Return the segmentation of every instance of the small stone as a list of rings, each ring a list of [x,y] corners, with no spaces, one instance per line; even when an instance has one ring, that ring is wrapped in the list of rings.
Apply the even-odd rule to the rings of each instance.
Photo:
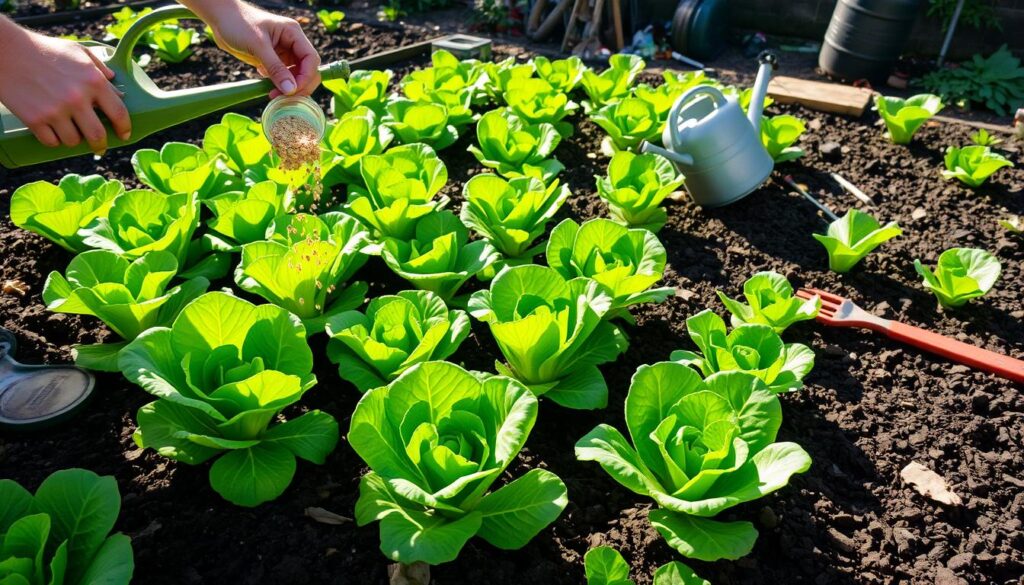
[[[829,141],[821,144],[819,148],[820,153],[826,158],[835,159],[841,158],[842,152],[842,146],[837,142]]]
[[[958,554],[949,559],[946,564],[947,568],[953,571],[958,571],[971,565],[974,560],[974,555],[968,552],[969,553],[964,553]]]
[[[940,567],[936,570],[934,584],[937,585],[960,585],[960,581],[952,571],[944,567]]]
[[[761,509],[758,516],[758,523],[763,527],[767,529],[774,529],[778,524],[778,518],[774,511],[769,507],[766,506]]]
[[[828,533],[834,548],[847,553],[851,553],[857,550],[856,542],[850,537],[840,532],[834,528],[829,528]]]
[[[917,207],[912,211],[911,218],[914,220],[921,220],[927,216],[927,212],[921,207]]]

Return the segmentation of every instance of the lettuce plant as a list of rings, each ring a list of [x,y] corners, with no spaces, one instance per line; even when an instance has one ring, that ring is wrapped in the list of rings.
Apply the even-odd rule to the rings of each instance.
[[[664,129],[671,108],[677,100],[688,88],[682,84],[663,83],[655,88],[647,84],[639,84],[633,91],[633,96],[649,104],[653,109],[657,117],[659,134]]]
[[[700,354],[684,350],[673,351],[670,357],[672,361],[695,367],[705,376],[724,371],[743,371],[754,375],[760,379],[775,393],[801,389],[804,378],[814,366],[814,352],[803,344],[785,344],[771,326],[760,324],[743,324],[728,332],[724,320],[708,309],[687,318],[686,325],[690,338],[700,350]]]
[[[458,138],[459,134],[455,127],[449,123],[447,110],[445,106],[429,102],[419,102],[406,99],[394,99],[386,105],[387,115],[383,121],[395,132],[401,144],[424,143],[439,151],[452,145]]]
[[[821,299],[816,295],[810,299],[804,300],[794,296],[792,287],[787,278],[773,271],[757,272],[743,284],[743,293],[746,303],[732,299],[719,290],[717,295],[731,314],[731,324],[735,327],[749,323],[770,325],[779,335],[791,325],[799,321],[815,319],[821,309]]]
[[[730,507],[760,498],[787,485],[792,475],[806,471],[812,462],[808,454],[796,443],[774,442],[783,417],[779,400],[756,376],[743,372],[721,372],[702,380],[696,371],[680,363],[665,362],[641,366],[633,377],[625,402],[625,420],[633,445],[614,426],[600,424],[576,444],[576,459],[598,462],[613,479],[635,493],[653,498],[659,507],[648,514],[652,524],[674,550],[687,557],[707,561],[739,558],[750,553],[758,533],[749,521],[718,521],[712,518]]]
[[[686,71],[664,70],[662,74],[664,81],[664,85],[668,85],[676,88],[681,92],[700,85],[710,85],[720,87],[721,83],[714,79],[707,76],[707,73],[703,70]]]
[[[131,262],[112,252],[105,250],[91,250],[78,255],[68,265],[65,276],[55,271],[50,273],[45,283],[42,296],[48,310],[61,313],[89,315],[96,316],[125,341],[114,343],[76,346],[76,363],[80,366],[103,371],[117,371],[117,354],[127,343],[152,327],[169,325],[184,305],[205,292],[210,283],[204,278],[196,278],[170,288],[168,284],[178,271],[178,262],[170,253],[162,251],[148,252]]]
[[[846,273],[876,248],[887,241],[902,235],[902,230],[896,222],[890,222],[883,226],[871,215],[852,208],[844,216],[829,224],[826,235],[812,234],[825,247],[829,257],[830,269],[838,273]]]
[[[150,329],[129,344],[119,356],[119,366],[124,376],[158,398],[139,409],[134,441],[141,449],[152,448],[162,456],[195,466],[216,458],[209,470],[209,483],[218,494],[236,505],[251,507],[279,497],[292,481],[296,468],[296,457],[321,465],[338,441],[338,425],[332,416],[317,409],[282,423],[278,415],[301,398],[317,381],[312,373],[313,357],[306,339],[306,332],[298,317],[283,308],[268,304],[258,306],[224,292],[208,292],[186,306],[170,326]]]
[[[413,366],[388,385],[372,389],[361,398],[352,415],[347,441],[372,470],[361,478],[355,516],[360,527],[379,520],[381,551],[391,560],[407,564],[415,562],[438,564],[454,560],[467,541],[475,535],[502,550],[522,548],[561,514],[568,501],[565,484],[551,472],[536,468],[499,488],[491,489],[524,445],[537,418],[537,399],[524,385],[506,377],[469,372],[452,363],[433,361]]]
[[[955,177],[968,187],[979,188],[990,176],[1003,167],[1014,167],[1013,163],[1000,154],[993,151],[987,146],[973,145],[960,148],[951,146],[947,148],[944,159],[946,170],[942,170],[942,177],[947,180]]]
[[[135,152],[131,160],[135,171],[141,182],[158,192],[168,195],[177,193],[196,194],[200,200],[236,188],[230,182],[231,177],[221,172],[217,165],[219,157],[210,155],[199,147],[188,143],[168,142],[158,151],[151,149],[142,149]]]
[[[948,308],[958,308],[975,298],[983,296],[991,289],[1000,276],[1001,264],[994,255],[984,250],[972,248],[952,248],[943,252],[939,257],[938,263],[934,272],[915,258],[914,265],[916,270],[923,279],[923,285],[935,295],[942,306]]]
[[[570,191],[567,186],[558,184],[557,178],[547,188],[540,179],[529,177],[514,178],[508,181],[491,174],[482,174],[471,178],[465,185],[463,194],[465,199],[460,216],[464,224],[488,240],[502,255],[505,261],[515,264],[529,262],[544,249],[542,245],[534,246],[535,240],[543,234],[547,225],[569,197]]]
[[[94,218],[90,224],[80,232],[87,247],[109,250],[130,259],[138,258],[149,251],[168,251],[178,260],[180,266],[186,266],[190,240],[198,224],[199,204],[195,194],[179,193],[167,196],[150,190],[131,190],[117,196],[105,213]]]
[[[517,65],[512,57],[504,61],[485,68],[487,79],[482,88],[483,93],[492,101],[497,104],[505,103],[505,95],[511,82],[523,79],[533,78],[535,71],[534,64],[530,62]]]
[[[380,155],[370,155],[362,157],[361,172],[366,189],[350,188],[346,210],[374,232],[374,236],[409,239],[413,237],[418,219],[445,206],[448,198],[433,199],[447,182],[448,174],[446,166],[437,156],[434,150],[425,144],[411,144],[393,148]]]
[[[499,254],[490,243],[484,240],[469,242],[469,231],[452,212],[446,210],[435,212],[422,218],[416,223],[414,237],[409,240],[390,238],[384,240],[380,253],[389,268],[418,289],[431,291],[450,303],[457,291],[466,280],[485,270],[499,258]]]
[[[735,99],[740,106],[744,113],[748,113],[753,96],[753,87],[742,88],[735,86],[720,87],[723,94],[728,98]],[[766,108],[774,104],[774,100],[766,95],[763,101],[763,108]]]
[[[388,96],[388,87],[393,77],[393,72],[389,70],[378,71],[374,70],[354,70],[348,79],[333,79],[324,81],[323,86],[333,94],[332,103],[332,113],[339,118],[345,114],[364,106],[379,115],[383,115]]]
[[[243,289],[286,309],[299,317],[310,334],[321,332],[326,321],[330,316],[361,306],[368,288],[365,282],[347,283],[369,257],[364,253],[369,233],[354,219],[340,212],[329,212],[319,215],[300,214],[281,216],[271,227],[268,239],[242,245],[241,261],[234,274],[235,281]]]
[[[134,571],[134,563],[131,539],[122,533],[110,534],[120,513],[121,499],[114,477],[101,477],[90,471],[82,469],[65,469],[53,473],[42,482],[34,495],[10,479],[0,479],[0,579],[5,585],[31,585],[47,583],[53,585],[129,585]]]
[[[476,61],[461,61],[446,51],[437,51],[432,54],[432,66],[414,71],[404,77],[400,83],[402,94],[411,100],[432,102],[444,105],[448,108],[449,122],[459,128],[471,122],[474,118],[471,108],[474,99],[486,80],[483,74],[483,70]]]
[[[107,213],[115,198],[125,191],[123,184],[116,180],[107,180],[98,175],[83,176],[75,174],[70,174],[63,177],[56,186],[46,181],[37,181],[22,186],[15,190],[10,199],[10,214],[12,222],[18,227],[45,237],[68,251],[78,253],[88,249],[79,230],[85,227],[96,217]]]
[[[336,33],[340,28],[340,26],[345,17],[345,12],[338,10],[332,10],[320,9],[316,14],[318,19],[326,32],[330,34]]]
[[[684,180],[671,162],[656,154],[637,154],[625,151],[614,153],[609,163],[606,177],[596,177],[598,194],[607,205],[612,219],[628,227],[646,229],[656,233],[667,222],[667,211],[659,205],[666,197],[680,188]]]
[[[244,178],[254,181],[266,180],[266,171],[272,164],[272,146],[265,136],[260,123],[246,116],[235,113],[226,113],[219,123],[210,126],[205,132],[202,149],[212,158],[221,155],[225,165],[237,179]]]
[[[644,69],[646,65],[642,58],[636,55],[614,54],[609,59],[609,67],[599,74],[589,69],[584,72],[580,83],[589,98],[583,102],[585,112],[590,112],[626,97],[629,93],[638,74]]]
[[[639,98],[627,97],[616,102],[608,104],[590,113],[591,120],[605,130],[608,135],[603,141],[601,148],[606,155],[611,156],[616,152],[626,150],[635,151],[644,140],[659,140],[662,122],[652,104]]]
[[[531,78],[529,79],[518,79],[510,82],[508,90],[505,95],[509,110],[528,124],[550,123],[556,127],[562,137],[572,136],[573,126],[563,120],[577,109],[577,104],[569,99],[569,95],[555,91],[546,81]]]
[[[163,24],[151,29],[148,33],[148,45],[154,50],[156,57],[167,63],[174,64],[181,63],[195,52],[192,46],[199,43],[199,34],[196,30],[173,24]]]
[[[534,394],[546,397],[565,408],[584,409],[604,408],[607,404],[607,385],[597,365],[613,361],[629,344],[619,329],[603,319],[612,306],[612,299],[597,282],[586,278],[565,279],[552,268],[530,264],[506,268],[495,277],[489,289],[475,292],[469,302],[470,313],[476,318],[487,323],[508,365],[496,362],[497,371],[527,385]]]
[[[794,116],[788,115],[778,115],[770,117],[762,117],[760,134],[762,143],[769,154],[776,163],[788,162],[804,156],[804,150],[794,145],[807,128],[802,120]]]
[[[326,147],[337,156],[334,164],[324,175],[325,182],[332,182],[365,187],[361,172],[361,162],[365,156],[381,154],[392,142],[394,134],[388,126],[378,122],[378,117],[370,108],[360,107],[343,115],[336,124],[331,125],[326,137]]]
[[[479,147],[472,145],[467,148],[483,166],[493,169],[507,179],[522,176],[532,176],[542,179],[547,185],[564,167],[556,158],[548,158],[561,141],[561,135],[553,125],[546,123],[531,125],[525,123],[517,116],[505,108],[487,112],[479,120],[476,127],[477,140]]]
[[[993,147],[1003,142],[1003,140],[991,134],[985,128],[981,128],[969,135],[970,142],[975,145]]]
[[[549,266],[567,279],[583,277],[595,280],[612,299],[611,307],[604,317],[628,316],[627,308],[638,303],[660,303],[675,292],[672,287],[650,288],[663,277],[667,256],[664,247],[652,232],[641,229],[630,229],[608,219],[596,218],[585,221],[581,226],[571,219],[565,219],[552,230],[546,250],[546,260]]]
[[[130,6],[126,6],[111,14],[114,22],[105,26],[105,40],[121,39],[135,21],[154,10],[148,7],[136,12]],[[146,35],[141,39],[146,42]]]
[[[386,385],[415,364],[433,360],[444,360],[454,353],[470,333],[469,316],[462,310],[449,310],[442,299],[430,291],[403,291],[393,295],[387,295],[374,298],[364,312],[348,311],[334,316],[327,320],[326,330],[331,339],[326,347],[329,359],[338,365],[339,375],[354,384],[360,392]]]
[[[875,99],[875,108],[883,120],[887,129],[887,136],[896,144],[909,144],[916,131],[930,118],[943,109],[944,105],[940,97],[932,94],[919,94],[906,99],[878,95]]]
[[[542,56],[536,56],[532,61],[538,77],[546,81],[557,91],[564,93],[569,93],[574,90],[582,79],[587,68],[579,57],[574,56],[564,59],[554,61]]]
[[[629,578],[630,567],[618,551],[608,546],[599,546],[590,549],[584,556],[584,563],[586,579],[586,585],[635,585],[634,581]],[[653,576],[652,585],[710,585],[710,583],[696,575],[691,569],[681,562],[673,561],[656,569]]]
[[[239,250],[242,245],[265,239],[268,229],[275,220],[288,212],[293,204],[291,193],[271,181],[263,181],[250,186],[246,192],[234,191],[212,197],[202,202],[214,215],[206,222],[210,232],[204,236],[212,242],[215,249],[234,252]]]

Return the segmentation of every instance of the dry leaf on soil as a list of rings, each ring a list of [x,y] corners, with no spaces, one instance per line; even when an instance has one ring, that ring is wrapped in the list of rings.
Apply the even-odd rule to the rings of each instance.
[[[908,483],[924,496],[941,503],[949,505],[959,505],[963,502],[960,497],[949,489],[944,478],[921,464],[916,462],[912,462],[901,470],[900,475],[904,482]]]
[[[335,513],[320,507],[307,507],[305,511],[306,516],[318,522],[333,525],[340,525],[352,522],[352,519]]]

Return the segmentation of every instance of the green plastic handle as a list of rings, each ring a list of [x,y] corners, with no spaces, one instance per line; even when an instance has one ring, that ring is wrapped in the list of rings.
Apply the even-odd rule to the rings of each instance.
[[[160,23],[183,18],[199,19],[189,8],[178,5],[169,5],[155,10],[137,19],[127,30],[116,46],[114,53],[107,61],[108,66],[119,71],[132,71],[132,58],[135,47],[144,34],[151,28]]]

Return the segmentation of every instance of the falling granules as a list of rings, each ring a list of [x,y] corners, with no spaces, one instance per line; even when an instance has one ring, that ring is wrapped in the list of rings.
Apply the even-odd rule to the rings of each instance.
[[[270,141],[280,160],[279,169],[283,171],[291,171],[306,170],[310,176],[309,187],[312,197],[311,210],[315,212],[323,190],[320,162],[321,151],[320,146],[320,135],[311,123],[299,116],[284,116],[275,120],[270,129]]]

